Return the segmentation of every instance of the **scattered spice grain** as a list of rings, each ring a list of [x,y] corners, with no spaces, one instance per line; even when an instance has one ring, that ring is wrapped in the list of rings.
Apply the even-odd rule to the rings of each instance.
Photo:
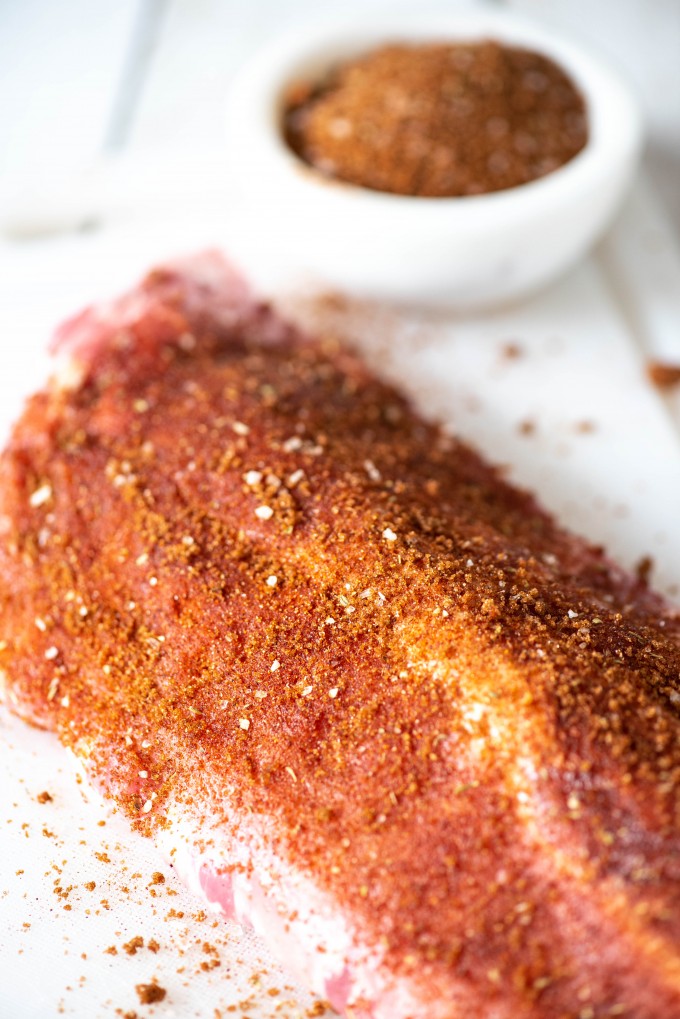
[[[153,1004],[164,1000],[166,996],[166,990],[158,984],[155,978],[151,983],[145,984],[138,984],[135,988],[141,1004]]]
[[[647,371],[648,377],[652,384],[658,388],[664,390],[673,388],[680,384],[680,365],[656,361],[650,361],[647,366]]]
[[[519,343],[511,341],[504,344],[501,350],[501,356],[504,360],[509,361],[520,359],[524,355],[525,351]]]

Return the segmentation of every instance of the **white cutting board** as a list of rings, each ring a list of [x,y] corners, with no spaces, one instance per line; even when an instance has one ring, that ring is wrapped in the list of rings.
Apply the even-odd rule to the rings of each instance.
[[[282,303],[307,319],[352,335],[374,363],[408,390],[426,413],[439,418],[508,469],[509,477],[534,490],[564,523],[606,547],[616,559],[631,567],[648,554],[654,561],[653,580],[659,588],[680,601],[680,420],[677,403],[657,393],[646,380],[644,362],[651,355],[680,361],[680,258],[653,200],[640,186],[614,230],[599,250],[556,285],[528,303],[475,319],[407,317],[367,308],[322,313],[286,296]],[[147,841],[130,835],[122,818],[108,816],[101,804],[85,800],[63,752],[48,735],[30,730],[0,711],[0,1019],[46,1019],[57,1014],[92,1019],[136,1009],[140,1015],[205,1019],[235,1015],[252,1019],[304,1016],[311,1002],[297,993],[255,939],[224,923],[194,918],[200,907],[179,886]],[[191,222],[151,220],[95,233],[0,248],[0,431],[5,432],[26,393],[40,384],[47,370],[44,349],[53,324],[92,298],[105,297],[131,283],[154,261],[226,240],[228,229],[196,218]],[[163,1003],[140,1007],[134,986],[155,976],[168,993]],[[129,956],[121,946],[137,935],[160,943],[157,954],[144,948]],[[202,950],[204,941],[218,949],[220,966],[206,972],[200,965],[216,957]],[[165,884],[149,884],[156,870],[164,872]],[[45,789],[54,801],[40,804],[35,797]],[[54,890],[74,886],[65,898]],[[509,343],[520,356],[508,356]],[[108,853],[109,864],[95,854]]]

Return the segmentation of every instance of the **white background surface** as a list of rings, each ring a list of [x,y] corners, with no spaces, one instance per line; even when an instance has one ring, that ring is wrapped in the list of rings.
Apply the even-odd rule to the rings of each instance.
[[[401,382],[426,409],[469,438],[569,523],[631,566],[647,553],[655,559],[655,583],[677,597],[680,580],[680,402],[657,394],[646,382],[643,363],[651,355],[680,361],[680,264],[673,234],[657,202],[660,191],[673,202],[680,163],[680,5],[674,0],[599,2],[580,0],[520,0],[514,5],[571,27],[622,61],[642,87],[650,118],[652,192],[641,185],[608,240],[569,276],[532,302],[493,316],[453,320],[396,317],[392,312],[354,311],[324,323],[353,336],[380,367]],[[221,132],[222,97],[235,67],[262,41],[301,18],[339,13],[336,3],[301,0],[148,0],[0,0],[0,221],[36,235],[0,244],[0,432],[18,412],[23,394],[40,384],[45,372],[44,345],[53,323],[92,297],[105,296],[128,284],[151,262],[228,235],[214,193],[202,194],[201,166],[231,158]],[[198,908],[177,886],[148,843],[130,837],[120,819],[108,819],[96,803],[85,804],[59,747],[0,713],[0,1018],[43,1019],[59,1014],[95,1019],[136,1007],[141,1015],[209,1019],[232,1003],[241,1017],[277,1016],[296,1016],[288,991],[275,999],[249,981],[262,966],[255,946],[225,928],[190,919]],[[167,1000],[152,1009],[139,1008],[133,986],[154,975],[169,989]],[[91,233],[46,231],[78,222],[87,188],[101,228]],[[134,935],[158,939],[162,951],[126,956],[120,946]],[[202,940],[218,945],[222,966],[207,974],[200,970]],[[148,889],[150,874],[158,868],[169,878],[155,899]],[[77,886],[64,901],[53,891],[56,880]],[[502,354],[508,342],[519,346],[522,356],[510,360]],[[40,806],[34,797],[45,788],[56,798]],[[183,919],[163,920],[172,907],[186,913]],[[157,33],[147,61],[144,52],[154,25]],[[113,864],[104,864],[93,854],[108,851]],[[180,190],[181,208],[166,201]],[[535,430],[528,436],[519,427],[529,420]],[[282,989],[286,979],[274,973],[271,981]],[[93,879],[98,885],[92,894],[82,884]],[[104,954],[110,944],[118,946],[118,956]]]

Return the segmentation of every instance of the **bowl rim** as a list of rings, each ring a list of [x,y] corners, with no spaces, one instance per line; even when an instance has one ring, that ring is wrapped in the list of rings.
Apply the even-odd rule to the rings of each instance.
[[[259,179],[266,192],[275,182],[279,200],[295,201],[302,193],[311,210],[318,204],[337,215],[358,215],[389,221],[394,229],[401,220],[405,225],[452,226],[452,220],[460,227],[519,220],[531,215],[542,215],[584,193],[608,175],[616,163],[633,163],[642,147],[641,105],[628,85],[614,68],[572,39],[513,12],[486,8],[434,13],[387,14],[323,22],[290,31],[262,48],[235,76],[227,100],[227,130],[239,148],[252,185]],[[554,60],[566,71],[584,96],[588,117],[589,135],[585,147],[571,160],[542,177],[514,187],[476,195],[443,197],[407,196],[373,190],[327,177],[300,159],[288,146],[280,129],[284,89],[294,80],[321,73],[330,65],[390,41],[446,40],[495,38],[504,43],[533,48]]]

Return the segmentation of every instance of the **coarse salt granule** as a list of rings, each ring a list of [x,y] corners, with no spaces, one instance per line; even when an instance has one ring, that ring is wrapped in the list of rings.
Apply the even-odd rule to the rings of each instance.
[[[29,499],[30,507],[37,508],[48,502],[52,496],[52,488],[49,483],[45,483],[33,492]]]
[[[377,482],[381,480],[382,476],[380,472],[376,467],[374,463],[370,460],[366,460],[364,463],[364,468],[368,476],[371,481]]]
[[[194,349],[196,345],[196,338],[191,332],[184,332],[178,338],[178,344],[181,349],[185,351],[190,351]]]
[[[273,509],[269,506],[265,505],[260,505],[255,510],[255,515],[260,519],[264,521],[271,519],[274,513]]]

